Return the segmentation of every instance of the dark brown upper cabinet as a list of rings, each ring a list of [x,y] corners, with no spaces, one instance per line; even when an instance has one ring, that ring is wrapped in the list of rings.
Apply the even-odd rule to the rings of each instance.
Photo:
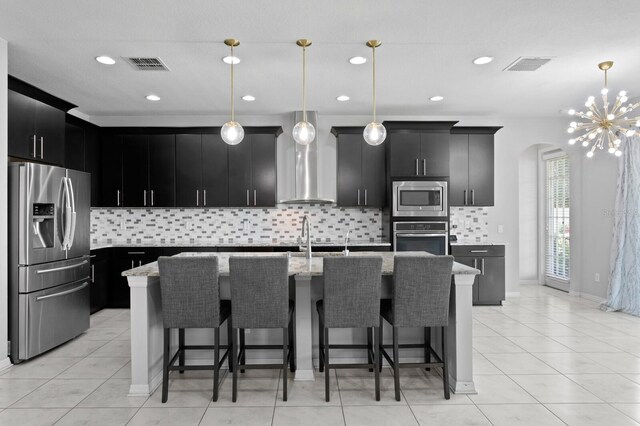
[[[449,202],[450,206],[494,206],[494,135],[502,127],[455,127],[451,129],[450,152],[450,171]]]
[[[392,121],[383,123],[387,129],[388,134],[387,151],[390,178],[408,178],[445,177],[449,176],[449,145],[450,129],[457,122],[416,122]]]
[[[362,127],[332,127],[331,132],[336,136],[337,148],[337,205],[343,207],[383,207],[385,199],[385,145],[371,146],[364,141]]]
[[[282,127],[262,127],[258,128],[245,128],[245,138],[240,144],[228,147],[229,207],[273,207],[276,203],[276,164],[276,146],[277,136],[282,133]]]

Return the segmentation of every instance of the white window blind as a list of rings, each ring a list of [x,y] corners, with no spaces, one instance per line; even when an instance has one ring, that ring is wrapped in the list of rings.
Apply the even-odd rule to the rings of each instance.
[[[549,278],[561,281],[569,281],[570,275],[570,195],[569,191],[570,183],[570,172],[569,159],[567,155],[545,159],[546,167],[546,229],[545,242],[546,246],[545,275]]]

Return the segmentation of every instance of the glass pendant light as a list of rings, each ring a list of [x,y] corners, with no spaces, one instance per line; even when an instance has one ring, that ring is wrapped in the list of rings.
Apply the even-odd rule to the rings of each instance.
[[[302,82],[303,94],[303,115],[302,120],[295,125],[293,129],[292,136],[297,143],[303,145],[309,145],[315,138],[316,131],[313,125],[307,121],[306,104],[306,48],[312,44],[310,40],[306,39],[300,39],[295,43],[303,49],[303,78]]]
[[[372,49],[373,55],[372,62],[373,60],[373,121],[368,124],[364,129],[363,136],[366,142],[370,145],[379,145],[384,142],[386,135],[386,128],[380,123],[376,121],[376,68],[375,49],[381,45],[380,40],[370,40],[365,44]]]
[[[224,124],[221,130],[221,136],[225,143],[232,145],[237,145],[244,139],[244,130],[240,123],[235,121],[234,110],[234,64],[232,60],[230,65],[231,69],[231,120]],[[239,46],[240,42],[235,39],[227,39],[223,42],[230,47],[232,59],[234,57],[233,48]]]

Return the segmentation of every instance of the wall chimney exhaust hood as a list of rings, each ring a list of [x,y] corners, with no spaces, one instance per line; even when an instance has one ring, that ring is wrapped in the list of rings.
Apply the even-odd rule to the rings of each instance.
[[[334,203],[334,200],[322,198],[318,196],[318,169],[317,164],[318,142],[318,136],[319,132],[317,130],[316,138],[313,142],[306,146],[293,142],[295,151],[295,196],[293,199],[281,200],[280,203],[287,204],[327,204]],[[317,111],[307,111],[307,121],[311,123],[318,130],[317,119]],[[294,124],[302,120],[302,112],[297,110],[294,114]]]

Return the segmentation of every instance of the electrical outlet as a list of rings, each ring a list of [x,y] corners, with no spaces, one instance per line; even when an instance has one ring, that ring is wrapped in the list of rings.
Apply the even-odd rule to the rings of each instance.
[[[122,231],[126,230],[125,220],[123,218],[120,222],[120,227]]]
[[[595,282],[600,282],[600,275],[599,273],[595,273],[595,278],[594,276]]]
[[[504,232],[504,228],[503,225],[498,225],[498,226],[497,230],[499,234],[503,233]]]
[[[250,220],[248,219],[244,219],[242,223],[243,223],[243,232],[245,233],[249,232]]]

